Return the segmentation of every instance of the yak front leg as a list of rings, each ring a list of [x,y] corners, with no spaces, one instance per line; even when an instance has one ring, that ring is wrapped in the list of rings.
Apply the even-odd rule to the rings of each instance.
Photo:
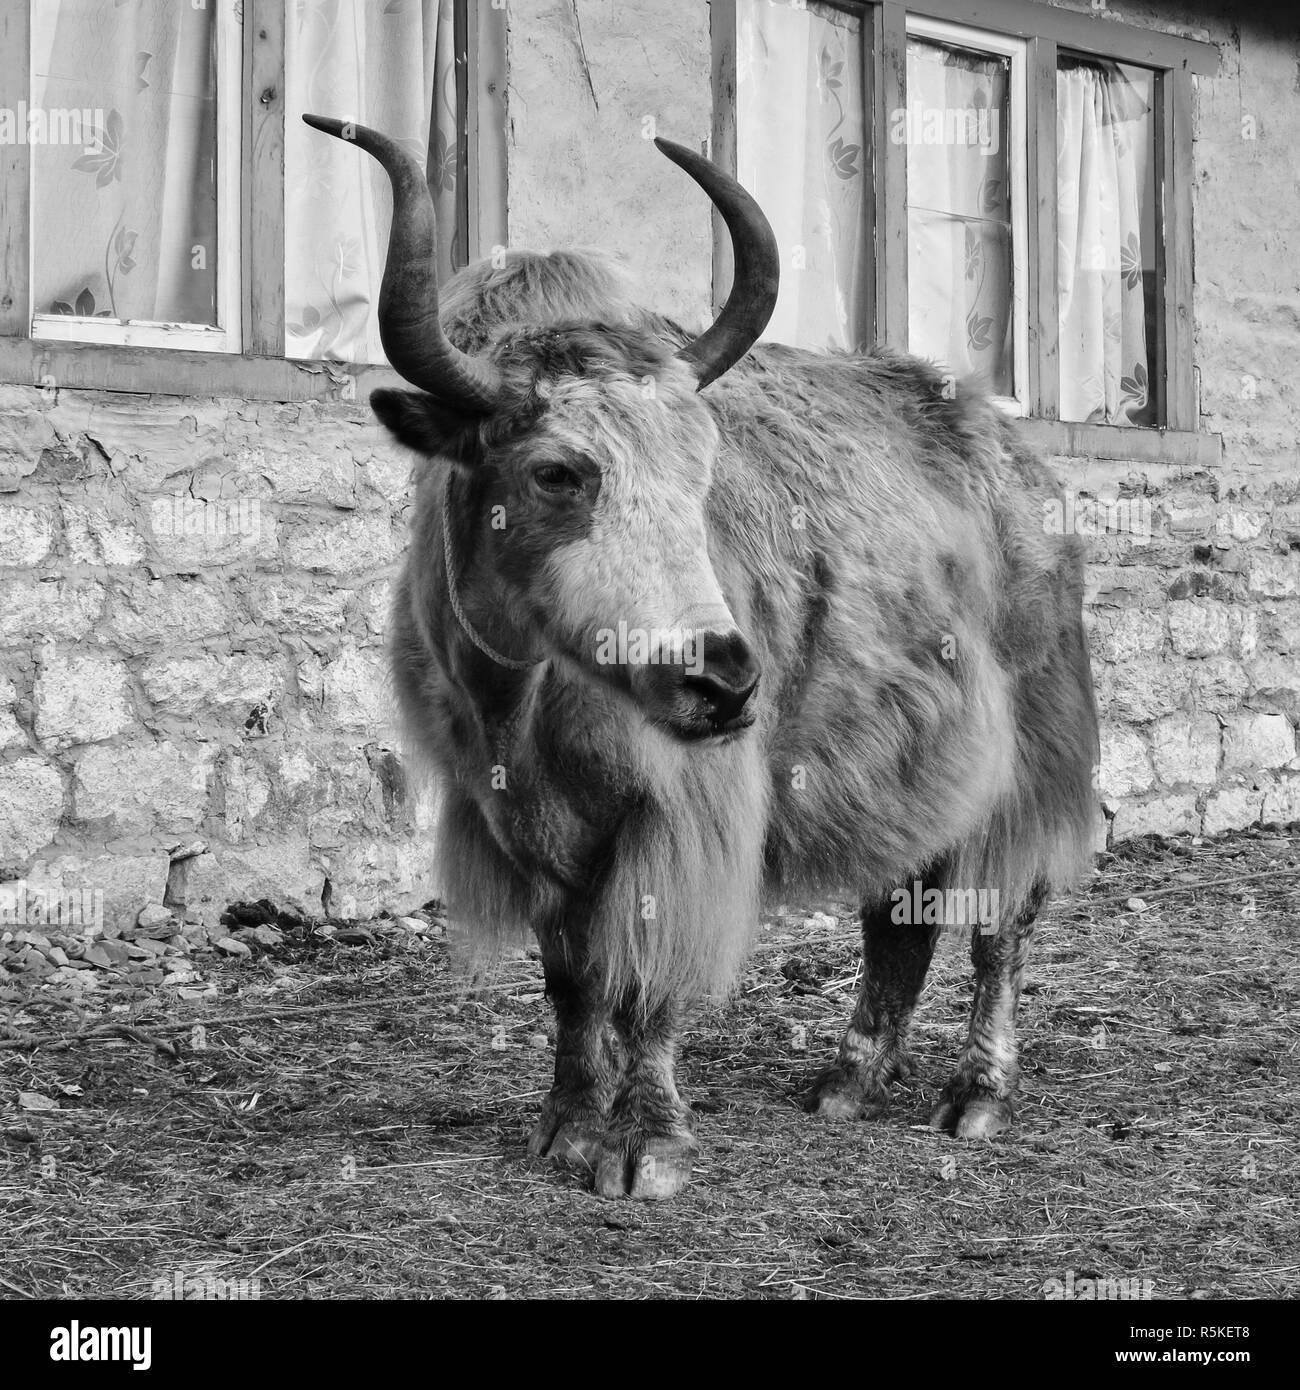
[[[691,1131],[690,1110],[678,1095],[674,1073],[679,1035],[685,1012],[678,1004],[667,1004],[643,1012],[636,1003],[616,1011],[615,1020],[625,1053],[625,1067],[611,1113],[596,1175],[596,1191],[603,1197],[629,1196],[651,1200],[669,1199],[689,1181],[697,1148]]]
[[[543,1104],[541,1118],[528,1144],[528,1153],[595,1172],[606,1126],[622,1072],[618,1041],[612,1029],[610,1011],[600,991],[587,972],[585,960],[575,964],[559,938],[543,940],[542,951],[548,994],[556,1013],[556,1055],[554,1084]]]
[[[1015,1024],[1024,971],[1037,913],[1046,897],[1045,885],[1038,883],[1013,919],[1005,920],[996,934],[973,933],[971,954],[977,974],[968,1035],[955,1070],[931,1116],[929,1125],[968,1139],[989,1139],[1006,1129],[1012,1119],[1012,1102],[1017,1076],[1017,1051]]]

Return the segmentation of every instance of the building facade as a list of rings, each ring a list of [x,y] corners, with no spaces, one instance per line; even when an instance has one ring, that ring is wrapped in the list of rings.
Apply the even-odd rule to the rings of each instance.
[[[266,897],[349,916],[416,905],[431,894],[428,802],[407,783],[391,724],[382,653],[390,578],[404,541],[411,459],[379,431],[364,402],[371,387],[392,381],[373,338],[373,290],[382,253],[386,192],[352,150],[317,155],[297,117],[309,107],[386,126],[426,152],[451,265],[507,247],[598,246],[627,260],[651,306],[702,324],[726,286],[727,264],[706,202],[650,144],[659,133],[729,161],[772,211],[786,261],[776,335],[819,346],[885,340],[982,369],[1056,466],[1070,501],[1055,523],[1090,535],[1087,613],[1103,727],[1097,843],[1148,833],[1204,833],[1300,818],[1300,20],[1259,6],[1243,17],[1224,3],[1053,5],[1016,0],[815,6],[754,0],[547,0],[364,7],[341,0],[216,5],[202,33],[171,29],[141,0],[132,30],[84,34],[70,5],[66,28],[10,0],[0,6],[0,343],[0,881],[98,892],[114,920],[165,899],[214,918],[230,900]],[[1095,194],[1105,235],[1131,221],[1131,258],[1062,270]],[[1075,134],[1081,159],[1119,172],[1062,180]],[[164,244],[170,221],[198,281],[168,267]],[[1102,281],[1096,334],[1070,315]],[[84,51],[88,74],[78,87],[50,57]],[[127,66],[96,88],[89,68],[107,52]],[[1136,345],[1135,367],[1113,374],[1111,354]],[[190,182],[176,212],[169,184],[180,167]],[[165,69],[169,104],[148,105]]]

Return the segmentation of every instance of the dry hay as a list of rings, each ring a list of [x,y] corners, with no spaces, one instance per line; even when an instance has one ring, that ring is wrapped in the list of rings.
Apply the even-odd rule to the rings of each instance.
[[[0,1286],[8,1297],[148,1297],[158,1278],[258,1279],[260,1297],[1041,1297],[1045,1280],[1092,1276],[1153,1280],[1156,1297],[1290,1297],[1300,1288],[1297,1224],[1297,906],[1300,899],[1300,837],[1261,832],[1211,841],[1136,841],[1105,861],[1087,894],[1044,915],[1022,1013],[1022,1099],[1015,1131],[995,1142],[963,1146],[925,1129],[926,1113],[956,1054],[971,986],[964,941],[944,940],[913,1028],[918,1070],[883,1121],[829,1128],[800,1112],[799,1095],[833,1048],[851,1007],[858,936],[849,916],[790,911],[766,924],[742,986],[689,1033],[681,1072],[703,1145],[694,1185],[667,1206],[597,1201],[579,1176],[526,1161],[523,1146],[549,1078],[553,1030],[536,960],[518,958],[488,990],[466,995],[451,974],[444,942],[381,925],[372,944],[343,945],[305,929],[252,959],[213,962],[218,997],[183,1002],[167,988],[130,989],[124,997],[60,999],[32,988],[0,1018]]]

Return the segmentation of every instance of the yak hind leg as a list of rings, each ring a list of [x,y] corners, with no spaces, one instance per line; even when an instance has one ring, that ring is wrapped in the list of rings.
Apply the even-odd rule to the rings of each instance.
[[[595,1173],[608,1119],[622,1073],[622,1062],[608,1007],[600,990],[585,969],[585,961],[575,966],[557,938],[543,940],[542,950],[548,995],[555,1009],[557,1034],[554,1084],[543,1103],[541,1117],[528,1143],[528,1154]]]
[[[674,1073],[678,1040],[685,1010],[671,1003],[643,1010],[638,1003],[619,1008],[614,1015],[626,1058],[625,1069],[612,1108],[596,1172],[596,1191],[605,1198],[629,1196],[647,1201],[672,1198],[690,1179],[697,1148],[692,1132],[690,1111],[677,1092]]]
[[[911,1070],[905,1047],[906,1031],[929,968],[939,928],[918,923],[895,923],[889,899],[863,909],[863,974],[859,999],[834,1063],[817,1077],[808,1096],[807,1108],[823,1119],[838,1120],[879,1117],[889,1104],[891,1082],[905,1077]]]
[[[930,1126],[966,1139],[989,1139],[1002,1132],[1011,1123],[1017,1071],[1016,1018],[1024,970],[1037,913],[1046,897],[1046,886],[1039,881],[1014,918],[1002,922],[997,933],[987,934],[977,927],[972,936],[971,956],[977,973],[968,1036],[954,1072],[931,1115]]]

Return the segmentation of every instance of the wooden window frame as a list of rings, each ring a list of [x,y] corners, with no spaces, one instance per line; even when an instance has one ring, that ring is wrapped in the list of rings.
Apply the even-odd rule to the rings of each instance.
[[[864,321],[875,325],[877,342],[906,350],[908,330],[907,150],[887,138],[889,113],[907,108],[906,55],[908,15],[1026,40],[1028,206],[1027,215],[1029,344],[1027,377],[1029,416],[1021,423],[1028,437],[1047,451],[1112,459],[1210,466],[1221,459],[1221,439],[1200,432],[1194,360],[1192,178],[1193,76],[1214,76],[1221,67],[1217,46],[1026,0],[824,0],[863,18],[865,85],[872,103],[867,156],[875,177],[866,217],[875,255],[874,276],[868,277]],[[1059,52],[1102,57],[1155,71],[1155,144],[1160,227],[1161,337],[1156,357],[1164,396],[1163,424],[1156,426],[1112,425],[1059,421],[1059,335],[1056,298],[1056,74]],[[738,0],[713,0],[714,157],[733,172],[736,168],[735,58]],[[715,302],[720,303],[731,280],[728,254],[715,251]]]
[[[215,11],[217,129],[216,134],[217,233],[216,260],[216,324],[85,318],[40,311],[31,305],[31,338],[42,341],[71,342],[108,346],[181,347],[208,353],[236,354],[243,350],[242,317],[243,309],[241,257],[241,155],[244,136],[238,116],[244,107],[242,85],[241,26],[236,10],[224,2]],[[38,206],[31,207],[32,223],[40,215]],[[235,117],[221,115],[233,110]]]
[[[1007,166],[1011,192],[1009,220],[1012,248],[1011,327],[1014,395],[995,395],[994,401],[1004,412],[1017,417],[1027,417],[1037,404],[1030,392],[1030,369],[1028,270],[1031,258],[1027,214],[1028,194],[1032,185],[1029,176],[1028,142],[1009,142]],[[1011,129],[1016,130],[1022,122],[1028,128],[1027,114],[1029,85],[1027,69],[1029,58],[1027,41],[1016,36],[977,30],[921,15],[910,9],[905,15],[906,36],[927,42],[955,46],[1008,60],[1008,99]]]
[[[355,399],[373,386],[394,384],[395,375],[387,366],[285,357],[285,138],[284,69],[286,0],[243,0],[242,63],[243,122],[240,180],[240,349],[232,353],[31,338],[31,162],[28,144],[0,145],[0,383],[151,394],[279,401]],[[472,258],[506,241],[506,14],[504,9],[457,0],[455,30],[458,94],[466,117],[457,138],[462,172],[457,221]],[[0,106],[30,100],[31,0],[0,0]]]

